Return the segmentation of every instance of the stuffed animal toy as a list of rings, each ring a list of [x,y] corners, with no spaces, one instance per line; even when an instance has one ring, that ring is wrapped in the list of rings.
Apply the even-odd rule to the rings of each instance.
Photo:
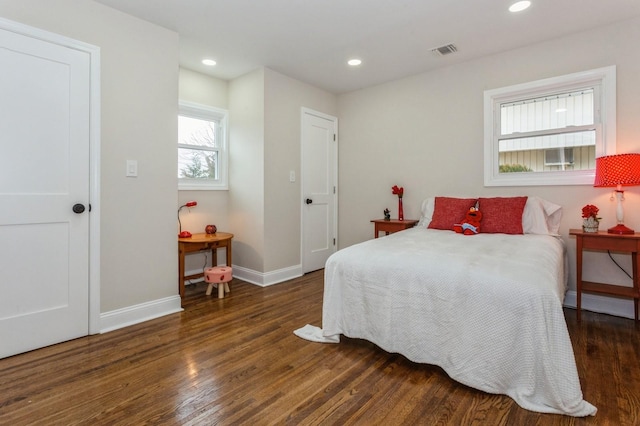
[[[482,217],[482,213],[474,207],[471,207],[466,214],[465,219],[461,224],[453,224],[453,230],[458,233],[462,233],[465,235],[472,235],[476,234],[480,232],[480,224]]]

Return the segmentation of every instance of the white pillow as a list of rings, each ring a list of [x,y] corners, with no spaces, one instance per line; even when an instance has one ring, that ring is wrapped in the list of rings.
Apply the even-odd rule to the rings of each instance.
[[[526,234],[538,234],[559,235],[559,229],[562,213],[562,207],[553,203],[536,196],[529,196],[524,209],[522,219],[523,232]]]
[[[427,228],[432,219],[433,214],[434,210],[435,201],[435,197],[429,197],[422,201],[421,212],[421,216],[419,221],[416,227],[422,227]]]

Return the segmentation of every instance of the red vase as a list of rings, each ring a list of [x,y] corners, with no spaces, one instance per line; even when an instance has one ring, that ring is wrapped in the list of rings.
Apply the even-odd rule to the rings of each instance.
[[[398,213],[398,218],[400,221],[404,221],[403,208],[402,198],[399,198]]]

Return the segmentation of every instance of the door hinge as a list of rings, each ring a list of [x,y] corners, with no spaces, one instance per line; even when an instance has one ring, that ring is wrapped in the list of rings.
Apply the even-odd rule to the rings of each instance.
[[[334,247],[336,244],[336,240],[337,239],[333,238],[333,243]]]
[[[333,190],[333,194],[336,194],[336,188],[334,185]]]
[[[334,134],[333,137],[333,141],[336,141],[336,134]]]

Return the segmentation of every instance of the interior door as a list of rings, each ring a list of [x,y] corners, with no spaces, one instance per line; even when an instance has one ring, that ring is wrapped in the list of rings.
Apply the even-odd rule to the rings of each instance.
[[[0,21],[0,207],[0,332],[0,358],[89,334],[89,208],[90,144],[90,57],[88,53],[45,40],[40,35],[32,37],[11,30]]]
[[[336,251],[337,243],[337,118],[304,108],[302,112],[302,164],[301,169],[302,203],[302,267],[304,273],[324,268],[327,258]]]

